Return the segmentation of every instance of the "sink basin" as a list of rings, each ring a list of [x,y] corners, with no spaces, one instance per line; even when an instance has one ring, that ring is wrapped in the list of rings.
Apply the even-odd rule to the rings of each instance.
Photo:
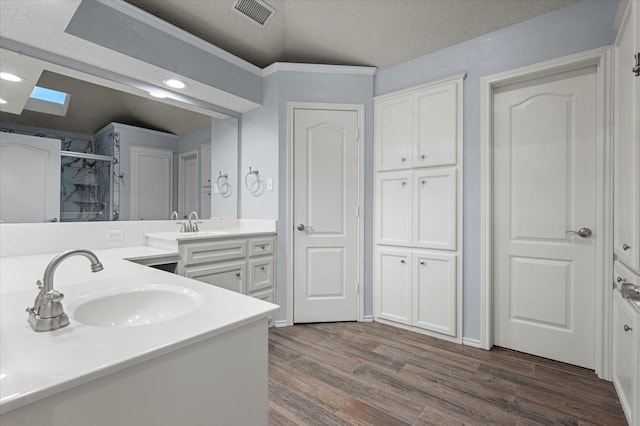
[[[67,305],[70,317],[84,324],[99,327],[126,327],[153,324],[181,316],[193,311],[203,304],[204,298],[201,294],[193,290],[177,286],[162,284],[147,284],[140,286],[114,289],[101,292],[92,293],[74,300]]]

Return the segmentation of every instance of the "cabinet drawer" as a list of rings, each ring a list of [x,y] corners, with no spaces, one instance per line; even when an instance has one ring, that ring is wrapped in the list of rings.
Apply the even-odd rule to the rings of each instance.
[[[274,252],[275,239],[271,237],[267,238],[249,239],[249,246],[250,256],[255,256],[271,254]]]
[[[274,297],[274,293],[272,289],[264,291],[263,291],[252,294],[250,295],[253,297],[267,302],[274,303],[275,298]]]
[[[245,293],[246,262],[241,261],[235,262],[223,262],[213,265],[190,267],[185,269],[185,276],[196,280],[241,293]]]
[[[197,243],[190,243],[181,245],[180,249],[183,260],[185,266],[195,264],[207,263],[246,257],[246,240],[228,240],[226,241],[220,241]]]
[[[273,288],[273,275],[274,261],[273,257],[268,257],[266,258],[251,260],[249,263],[249,271],[248,292],[251,296],[255,292]]]

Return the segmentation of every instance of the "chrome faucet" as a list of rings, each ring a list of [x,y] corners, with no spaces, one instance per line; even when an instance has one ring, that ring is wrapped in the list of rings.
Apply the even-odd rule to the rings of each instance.
[[[62,261],[72,256],[79,255],[86,257],[91,263],[91,272],[98,272],[103,270],[103,266],[97,257],[92,251],[85,249],[75,249],[66,251],[58,255],[50,261],[45,270],[43,279],[37,281],[37,285],[40,290],[34,302],[34,306],[26,309],[29,314],[28,322],[34,330],[38,332],[55,330],[69,325],[69,319],[62,306],[63,294],[53,288],[53,277],[55,271]]]
[[[178,219],[178,215],[177,211],[173,211],[170,216],[170,220],[176,220]]]

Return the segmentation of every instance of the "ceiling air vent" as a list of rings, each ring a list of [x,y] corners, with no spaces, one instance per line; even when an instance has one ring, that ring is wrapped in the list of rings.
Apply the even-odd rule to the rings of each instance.
[[[232,5],[232,10],[254,23],[262,27],[265,27],[269,20],[275,12],[275,9],[270,6],[262,0],[235,0]]]

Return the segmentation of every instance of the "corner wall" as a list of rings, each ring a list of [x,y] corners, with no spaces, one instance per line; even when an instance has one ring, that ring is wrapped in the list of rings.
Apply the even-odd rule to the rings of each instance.
[[[481,227],[480,166],[480,79],[484,76],[612,44],[616,38],[613,24],[619,0],[582,0],[575,4],[562,8],[529,20],[377,72],[375,83],[375,96],[380,95],[462,72],[468,73],[464,83],[464,161],[463,204],[463,337],[480,340],[481,269],[480,260],[481,255],[480,234]]]

